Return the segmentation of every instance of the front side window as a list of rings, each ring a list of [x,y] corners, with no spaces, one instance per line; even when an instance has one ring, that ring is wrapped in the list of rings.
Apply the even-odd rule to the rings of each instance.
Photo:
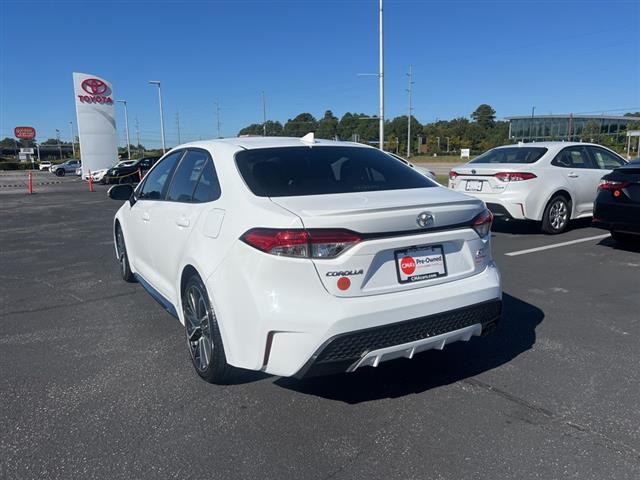
[[[513,146],[515,147],[506,147],[496,148],[488,151],[468,163],[475,164],[531,164],[537,161],[547,152],[547,148],[539,147]]]
[[[554,159],[551,163],[552,165],[564,168],[581,169],[588,169],[593,167],[585,147],[570,147],[562,150]]]
[[[182,202],[191,202],[193,198],[193,194],[209,158],[208,154],[201,150],[188,150],[179,165],[173,177],[167,196],[167,200]]]
[[[598,168],[601,169],[611,170],[619,167],[625,164],[624,160],[618,157],[612,153],[604,149],[596,147],[590,147],[591,154]]]
[[[297,196],[315,195],[435,187],[435,184],[419,173],[376,149],[361,147],[321,146],[305,147],[257,148],[236,153],[236,163],[242,177],[249,188],[255,195],[266,197]]]
[[[163,198],[167,181],[170,177],[178,161],[184,153],[183,149],[182,151],[173,152],[160,161],[157,166],[148,173],[144,180],[142,187],[138,196],[139,199],[154,200],[159,200]]]

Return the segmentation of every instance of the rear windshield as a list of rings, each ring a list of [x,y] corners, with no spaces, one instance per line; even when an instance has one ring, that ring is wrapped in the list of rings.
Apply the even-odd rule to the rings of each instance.
[[[540,159],[547,151],[547,148],[541,147],[516,147],[496,148],[488,151],[468,163],[474,164],[478,163],[487,164],[528,164],[533,163]]]
[[[376,149],[359,147],[325,146],[305,147],[303,146],[246,150],[236,154],[236,162],[241,174],[251,191],[257,196],[270,197],[316,195],[370,191],[408,189],[434,187],[434,183],[416,171]]]

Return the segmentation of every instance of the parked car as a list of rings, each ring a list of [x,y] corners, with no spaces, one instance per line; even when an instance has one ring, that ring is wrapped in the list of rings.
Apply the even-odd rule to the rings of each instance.
[[[370,146],[306,138],[251,137],[195,142],[174,148],[156,164],[135,189],[129,184],[110,187],[109,197],[126,201],[116,213],[113,228],[116,255],[125,281],[136,279],[185,326],[186,345],[196,372],[209,382],[225,382],[233,372],[233,366],[277,375],[302,377],[355,370],[399,357],[413,358],[413,354],[491,331],[501,316],[501,280],[491,255],[490,225],[493,217],[481,201],[439,186],[413,169]]]
[[[449,176],[449,187],[457,191],[464,192],[483,200],[494,214],[511,219],[540,221],[543,232],[550,234],[563,233],[571,219],[592,216],[594,203],[600,178],[613,169],[626,164],[625,160],[613,151],[595,144],[568,142],[537,142],[527,144],[511,145],[494,148],[465,164],[452,170]]]
[[[56,175],[60,177],[65,175],[68,173],[76,173],[76,171],[81,165],[80,160],[75,159],[71,159],[59,164],[50,166],[50,171]]]
[[[41,161],[38,167],[40,171],[49,171],[50,167],[52,166],[52,162],[50,161]]]
[[[390,152],[385,152],[394,158],[400,161],[406,165],[417,170],[419,172],[432,180],[437,182],[437,178],[434,172],[423,167],[417,166],[413,164],[406,159],[394,153]]]
[[[595,203],[594,216],[592,226],[610,231],[613,238],[620,243],[632,243],[640,246],[640,158],[635,161],[616,169],[603,177],[600,183]]]
[[[143,175],[151,168],[160,157],[144,157],[140,159],[124,161],[120,162],[113,167],[107,170],[107,172],[103,177],[101,182],[107,184],[116,183],[134,183],[140,181],[140,172]]]

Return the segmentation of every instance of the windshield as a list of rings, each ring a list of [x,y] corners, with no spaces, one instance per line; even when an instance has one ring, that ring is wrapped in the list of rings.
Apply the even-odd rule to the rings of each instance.
[[[236,154],[236,163],[243,178],[254,195],[270,197],[315,195],[435,187],[434,183],[419,173],[374,148],[330,146],[319,146],[315,147],[291,147],[256,149],[243,151]]]
[[[468,163],[475,164],[481,163],[484,164],[527,164],[533,163],[540,159],[547,151],[547,148],[541,147],[523,147],[516,146],[512,147],[506,147],[496,148],[488,151]]]

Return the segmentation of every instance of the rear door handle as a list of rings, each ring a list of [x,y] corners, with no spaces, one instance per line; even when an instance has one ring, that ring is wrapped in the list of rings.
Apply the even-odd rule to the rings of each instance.
[[[150,220],[150,216],[148,212],[143,212],[142,215],[142,220],[146,222],[149,222]]]
[[[573,172],[572,172],[567,175],[571,178],[578,178],[579,176],[579,175]]]
[[[183,216],[183,217],[178,218],[175,223],[176,223],[177,226],[182,227],[189,227],[190,223],[189,219],[188,218]]]

